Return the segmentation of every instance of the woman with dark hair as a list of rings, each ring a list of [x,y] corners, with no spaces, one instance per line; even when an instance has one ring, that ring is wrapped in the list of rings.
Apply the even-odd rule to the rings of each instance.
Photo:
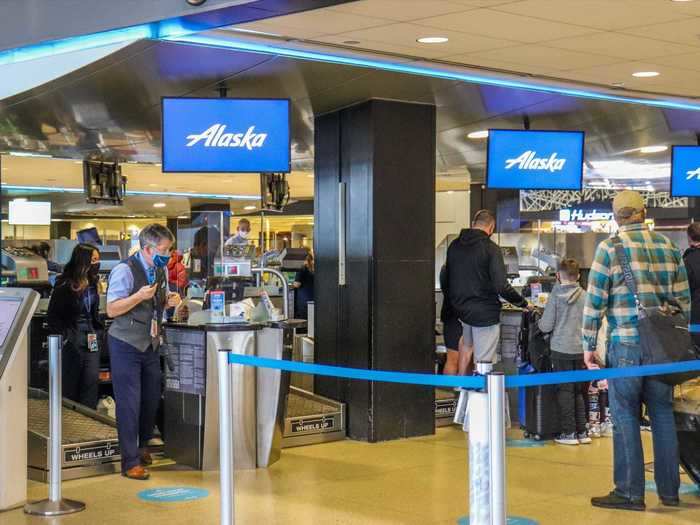
[[[99,296],[97,287],[100,264],[100,254],[95,246],[87,244],[79,244],[74,249],[70,260],[66,265],[63,272],[57,279],[48,308],[48,326],[51,334],[59,334],[63,336],[62,370],[63,396],[93,409],[97,407],[101,335],[104,328],[98,317],[99,305]]]

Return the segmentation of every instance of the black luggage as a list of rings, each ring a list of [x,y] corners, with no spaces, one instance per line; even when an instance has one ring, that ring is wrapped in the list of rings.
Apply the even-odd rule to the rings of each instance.
[[[552,439],[561,432],[557,395],[558,388],[557,385],[541,385],[543,386],[529,387],[526,390],[526,406],[524,436],[526,439],[543,440]]]
[[[675,415],[679,447],[680,462],[682,467],[695,484],[700,488],[700,414],[683,412],[676,410]]]
[[[558,385],[542,385],[544,386],[528,387],[525,394],[525,414],[524,435],[526,439],[544,440],[551,439],[560,433],[559,412],[557,398]],[[537,322],[541,315],[537,312],[525,313],[528,327],[527,334],[527,350],[525,354],[536,373],[552,372],[552,369],[548,337],[540,331]]]

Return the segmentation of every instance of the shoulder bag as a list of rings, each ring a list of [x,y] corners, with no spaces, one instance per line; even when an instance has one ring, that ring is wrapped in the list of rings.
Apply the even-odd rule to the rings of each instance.
[[[623,271],[625,283],[634,296],[638,313],[638,327],[642,357],[642,364],[666,364],[700,359],[700,350],[693,343],[688,328],[688,321],[682,310],[678,304],[669,304],[659,307],[645,307],[640,300],[636,283],[629,261],[620,238],[617,236],[612,239],[614,244],[616,254]],[[669,385],[677,385],[699,376],[700,370],[656,376],[659,380]]]

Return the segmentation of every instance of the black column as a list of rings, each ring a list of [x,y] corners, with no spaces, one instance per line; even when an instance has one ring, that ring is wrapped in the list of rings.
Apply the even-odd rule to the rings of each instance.
[[[433,368],[434,328],[435,107],[391,101],[372,100],[368,102],[319,117],[315,123],[316,203],[315,231],[316,271],[316,362],[368,369],[431,372]],[[317,378],[317,393],[346,402],[348,406],[348,431],[351,438],[376,441],[434,433],[434,390],[426,387]],[[340,286],[338,264],[340,224],[339,185],[342,181],[346,187],[346,286]]]

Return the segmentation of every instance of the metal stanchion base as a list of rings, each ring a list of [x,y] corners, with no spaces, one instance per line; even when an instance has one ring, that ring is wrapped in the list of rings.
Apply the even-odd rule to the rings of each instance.
[[[85,503],[68,499],[62,499],[58,501],[53,501],[46,499],[39,501],[26,504],[24,508],[24,513],[31,515],[51,517],[52,516],[58,516],[76,513],[85,510]]]

